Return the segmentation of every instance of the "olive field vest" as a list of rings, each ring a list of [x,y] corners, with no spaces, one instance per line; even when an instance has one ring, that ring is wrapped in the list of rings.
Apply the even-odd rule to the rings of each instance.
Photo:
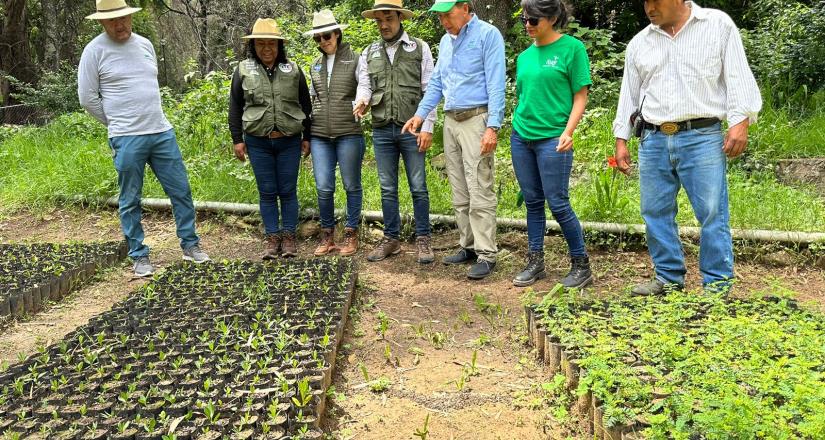
[[[278,65],[271,81],[263,65],[252,59],[248,59],[241,62],[238,67],[244,93],[245,104],[242,119],[244,132],[250,135],[263,137],[268,136],[271,131],[275,130],[280,131],[289,136],[297,135],[303,131],[303,122],[306,117],[300,105],[299,98],[299,89],[300,73],[297,64],[290,62]]]
[[[361,124],[355,120],[352,111],[352,102],[355,101],[357,86],[356,71],[358,63],[358,58],[354,53],[348,43],[344,43],[337,50],[334,61],[332,75],[327,84],[328,73],[326,55],[322,55],[315,60],[311,69],[312,84],[315,92],[313,103],[312,135],[328,138],[335,138],[346,135],[362,134]]]
[[[423,42],[414,37],[410,43],[401,42],[391,64],[385,49],[383,41],[375,42],[368,48],[367,57],[368,70],[372,86],[371,111],[374,127],[381,127],[393,123],[402,125],[415,114],[419,103],[423,96],[421,88],[421,64],[423,56]]]

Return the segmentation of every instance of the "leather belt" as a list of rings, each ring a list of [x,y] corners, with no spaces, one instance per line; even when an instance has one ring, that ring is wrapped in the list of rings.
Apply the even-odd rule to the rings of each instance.
[[[273,131],[269,133],[268,138],[271,139],[275,139],[279,138],[284,137],[287,135],[279,131]]]
[[[481,106],[475,108],[455,110],[448,110],[444,113],[454,118],[455,120],[460,122],[471,118],[472,117],[486,113],[488,110],[487,106]]]
[[[676,122],[665,122],[660,125],[656,125],[648,123],[644,123],[644,128],[649,130],[660,131],[667,135],[672,135],[678,132],[707,127],[711,126],[720,122],[718,118],[699,118],[686,121]]]

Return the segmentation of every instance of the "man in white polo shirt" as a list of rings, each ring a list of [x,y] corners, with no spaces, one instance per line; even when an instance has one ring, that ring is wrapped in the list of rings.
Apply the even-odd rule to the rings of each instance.
[[[96,0],[97,12],[85,18],[98,21],[106,31],[93,39],[83,50],[78,71],[78,93],[81,106],[108,128],[109,142],[118,174],[119,194],[119,211],[122,229],[129,246],[129,256],[135,261],[134,272],[138,277],[152,276],[154,269],[149,259],[149,247],[144,244],[140,202],[146,164],[149,164],[171,201],[184,259],[198,263],[209,261],[208,255],[201,250],[195,228],[195,214],[189,182],[173,128],[162,111],[157,76],[158,72],[155,51],[150,41],[132,32],[131,15],[141,9],[129,7],[124,0]]]
[[[678,191],[684,187],[701,228],[699,264],[705,290],[726,292],[734,281],[733,256],[729,217],[726,166],[727,159],[739,156],[746,149],[749,124],[754,123],[762,104],[760,92],[747,62],[739,32],[731,18],[719,10],[702,8],[688,0],[646,0],[644,5],[651,24],[634,37],[627,47],[626,60],[617,115],[613,125],[616,142],[616,160],[618,169],[626,174],[630,173],[630,158],[626,143],[633,130],[632,115],[640,109],[642,119],[637,122],[641,137],[639,164],[642,215],[646,224],[648,248],[655,267],[655,279],[632,288],[635,295],[659,295],[670,289],[683,289],[686,270],[676,221]],[[729,129],[723,134],[720,122],[727,119]]]

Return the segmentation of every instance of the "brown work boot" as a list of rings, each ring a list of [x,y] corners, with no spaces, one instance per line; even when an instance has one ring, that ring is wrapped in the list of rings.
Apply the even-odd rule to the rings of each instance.
[[[367,257],[367,261],[374,262],[380,261],[390,256],[399,253],[401,249],[399,240],[388,237],[385,236],[377,246]]]
[[[282,257],[286,258],[295,257],[298,255],[297,242],[296,236],[294,232],[283,232],[282,234],[281,253]]]
[[[357,230],[352,228],[346,227],[344,231],[344,242],[343,246],[339,250],[339,256],[350,256],[356,253],[358,249],[359,243],[357,232]]]
[[[322,228],[321,231],[321,238],[319,243],[314,252],[314,256],[323,256],[333,252],[336,248],[334,241],[334,228]]]
[[[428,235],[424,236],[418,236],[416,239],[416,243],[418,251],[418,263],[423,264],[431,264],[434,260],[434,255],[433,251],[431,247],[431,237]]]
[[[281,251],[281,236],[276,233],[274,234],[267,234],[265,238],[266,242],[266,247],[262,257],[263,260],[274,260],[280,255]]]

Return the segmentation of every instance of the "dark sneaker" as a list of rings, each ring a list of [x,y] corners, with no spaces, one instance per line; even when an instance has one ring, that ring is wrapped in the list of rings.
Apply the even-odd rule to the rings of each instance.
[[[367,260],[371,262],[375,262],[383,260],[388,257],[399,253],[401,249],[399,240],[387,237],[384,237],[378,245],[371,251],[367,257]]]
[[[560,282],[565,288],[582,288],[592,283],[593,279],[588,256],[582,257],[571,257],[571,269],[565,277]]]
[[[456,254],[442,258],[442,262],[445,264],[451,264],[453,265],[466,263],[473,262],[477,260],[477,255],[473,249],[461,248]]]
[[[635,296],[657,296],[665,294],[672,291],[683,290],[684,286],[673,283],[665,283],[657,279],[652,279],[654,280],[644,283],[638,284],[631,289],[631,294]]]
[[[274,233],[276,234],[268,234],[265,239],[266,241],[266,247],[262,257],[263,260],[273,260],[280,256],[281,250],[281,244],[282,240],[280,234]]]
[[[297,242],[296,236],[294,232],[283,232],[281,236],[281,253],[282,257],[286,258],[295,257],[298,255]]]
[[[418,257],[417,261],[421,264],[429,264],[433,262],[435,257],[431,245],[431,237],[428,235],[424,236],[418,236],[416,239],[416,243],[418,251]]]
[[[143,278],[144,277],[151,277],[154,273],[154,268],[151,263],[149,257],[145,256],[141,257],[135,258],[134,267],[134,276]]]
[[[354,255],[357,251],[359,246],[359,242],[357,230],[353,228],[346,227],[344,231],[344,241],[343,245],[339,249],[339,256],[349,256]]]
[[[336,247],[334,240],[334,228],[322,228],[321,231],[321,238],[319,243],[314,252],[314,256],[323,256],[328,254],[334,251]]]
[[[206,253],[202,251],[198,245],[195,245],[188,248],[183,251],[183,260],[188,261],[194,262],[195,264],[199,264],[204,263],[210,261],[210,257]]]
[[[468,272],[468,278],[474,280],[479,280],[484,278],[491,274],[495,267],[496,263],[485,260],[479,260],[471,266]]]
[[[537,281],[546,277],[546,273],[543,252],[529,252],[527,265],[523,271],[516,275],[516,276],[513,280],[513,284],[518,287],[524,287],[532,285]]]

